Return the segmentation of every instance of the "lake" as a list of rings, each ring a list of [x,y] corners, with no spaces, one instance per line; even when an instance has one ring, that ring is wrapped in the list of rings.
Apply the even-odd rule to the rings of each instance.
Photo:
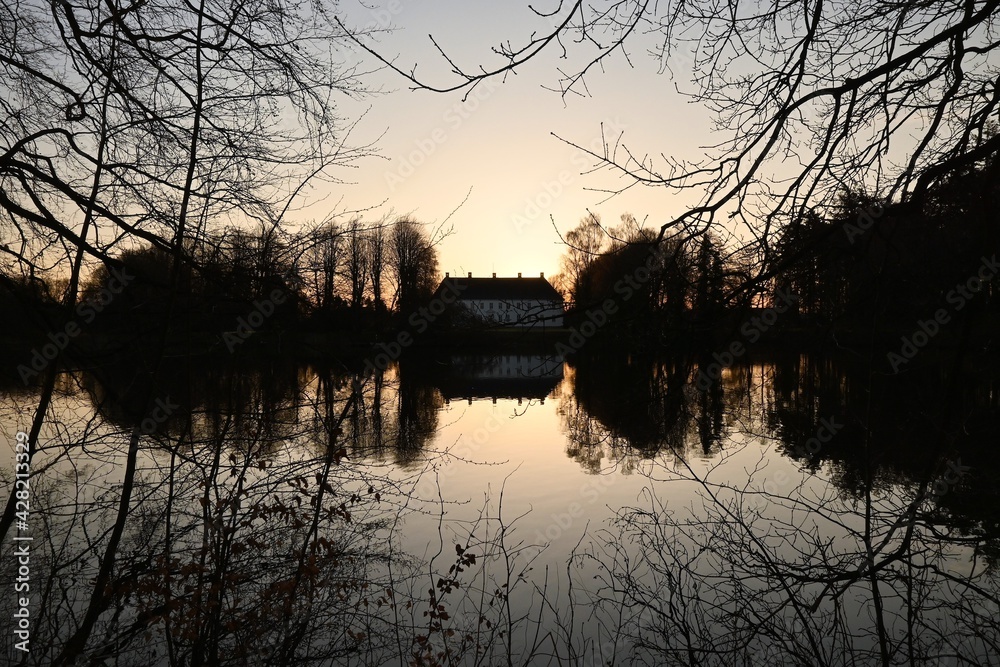
[[[778,350],[747,357],[704,383],[697,380],[712,359],[600,353],[567,361],[545,354],[421,352],[365,377],[362,364],[271,362],[241,366],[179,356],[146,410],[140,360],[60,373],[31,467],[30,516],[5,537],[5,552],[30,543],[30,654],[15,650],[16,633],[0,640],[13,664],[68,664],[79,655],[106,665],[364,664],[994,665],[998,650],[1000,511],[996,490],[999,373],[946,362],[896,377],[877,372],[863,355],[818,358]],[[39,388],[3,388],[4,485],[13,488],[16,432],[29,430]],[[17,562],[9,554],[1,564],[7,592],[18,582]],[[4,618],[18,613],[14,594],[0,601]]]

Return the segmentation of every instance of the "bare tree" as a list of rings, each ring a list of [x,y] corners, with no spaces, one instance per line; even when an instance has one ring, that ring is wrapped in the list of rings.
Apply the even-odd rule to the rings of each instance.
[[[437,254],[430,238],[418,223],[408,218],[400,218],[392,226],[389,237],[392,276],[395,282],[395,302],[399,312],[407,312],[417,306],[422,299],[428,298],[434,288],[438,273]]]
[[[172,265],[166,323],[151,342],[152,361],[132,367],[137,376],[150,379],[135,398],[148,415],[155,405],[181,279],[206,226],[227,220],[238,224],[257,223],[265,233],[261,268],[273,265],[277,229],[310,180],[334,177],[330,169],[364,154],[344,143],[349,134],[330,103],[339,95],[361,92],[352,67],[329,62],[332,44],[346,43],[342,25],[323,4],[276,9],[268,2],[221,4],[212,1],[135,3],[95,2],[45,4],[31,0],[0,9],[3,49],[0,55],[0,94],[4,111],[0,127],[0,212],[5,255],[23,271],[47,270],[71,275],[64,303],[72,307],[82,275],[96,263],[116,264],[110,252],[148,244],[171,253]],[[121,478],[110,512],[116,517],[91,550],[100,560],[92,572],[94,588],[79,600],[71,634],[46,657],[49,664],[72,664],[86,652],[126,572],[122,550],[128,539],[126,528],[140,483],[139,452],[147,433],[137,424],[115,444],[121,453]],[[37,449],[42,426],[49,416],[58,364],[49,364],[29,431],[29,461]],[[14,523],[15,495],[12,488],[0,525],[2,539]]]
[[[368,248],[369,274],[371,285],[372,303],[377,312],[385,311],[385,304],[383,296],[384,277],[387,257],[387,221],[383,219],[368,231]]]
[[[758,247],[762,261],[739,289],[758,287],[781,269],[768,263],[775,231],[810,206],[830,205],[846,186],[883,198],[918,204],[932,183],[954,169],[979,163],[1000,149],[1000,137],[988,132],[1000,106],[997,27],[1000,17],[998,0],[896,2],[889,0],[833,4],[817,0],[795,3],[738,0],[653,3],[646,0],[576,0],[544,10],[528,4],[528,10],[552,26],[519,40],[505,38],[493,51],[500,63],[465,65],[444,52],[453,78],[442,83],[424,81],[360,39],[359,43],[418,88],[441,92],[473,89],[487,78],[504,76],[547,51],[557,51],[569,64],[561,64],[558,88],[562,95],[587,94],[586,81],[616,57],[631,65],[633,51],[644,50],[659,62],[660,71],[690,80],[686,93],[713,113],[718,140],[707,155],[675,159],[656,147],[631,147],[623,137],[606,137],[600,150],[581,149],[622,176],[623,183],[607,190],[612,195],[635,185],[700,192],[699,202],[660,225],[661,238],[674,234],[699,235],[711,227],[737,228],[744,242]]]
[[[577,226],[565,235],[566,251],[561,261],[561,272],[564,280],[571,292],[573,300],[576,301],[583,286],[582,282],[587,274],[602,251],[608,238],[601,224],[600,218],[596,214],[588,213]]]
[[[344,278],[349,296],[349,301],[352,308],[359,309],[364,306],[365,296],[368,286],[370,269],[368,235],[363,223],[359,218],[354,218],[348,224],[345,230],[345,247]]]
[[[333,223],[328,223],[308,233],[307,246],[303,254],[301,271],[306,285],[306,297],[317,310],[326,311],[333,307],[337,298],[336,285],[344,252],[342,234]]]

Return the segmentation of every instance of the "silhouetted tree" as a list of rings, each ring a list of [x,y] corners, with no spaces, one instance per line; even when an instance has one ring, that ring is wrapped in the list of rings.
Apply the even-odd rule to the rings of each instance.
[[[389,250],[391,273],[395,283],[395,301],[398,311],[405,313],[411,311],[430,296],[436,286],[438,270],[437,253],[429,237],[419,224],[409,218],[400,218],[392,226],[389,233]]]
[[[307,247],[303,254],[300,268],[305,288],[305,297],[317,311],[328,314],[342,301],[336,289],[343,259],[344,245],[342,232],[332,223],[327,223],[309,232],[307,240]]]
[[[593,289],[586,284],[588,271],[597,259],[605,245],[607,238],[598,216],[589,212],[577,226],[565,235],[566,249],[561,262],[561,273],[571,293],[571,299],[576,302],[587,301],[587,292]]]
[[[755,251],[757,264],[735,296],[745,300],[766,290],[780,269],[772,255],[782,227],[813,209],[835,204],[845,185],[873,193],[880,201],[912,203],[918,210],[940,180],[981,163],[1000,148],[1000,135],[995,134],[997,104],[995,55],[1000,45],[993,36],[1000,14],[996,0],[901,3],[888,0],[851,4],[848,10],[817,0],[800,3],[698,0],[679,3],[652,3],[641,0],[573,1],[546,10],[525,3],[526,10],[548,26],[521,37],[503,36],[488,56],[499,55],[499,63],[469,65],[443,50],[449,79],[431,82],[359,38],[358,43],[417,88],[440,92],[471,90],[484,81],[519,71],[551,51],[559,51],[558,88],[562,95],[587,92],[587,76],[596,76],[616,56],[644,50],[659,61],[661,73],[688,72],[690,97],[708,109],[717,131],[711,155],[677,156],[661,147],[638,148],[623,137],[605,137],[597,149],[566,142],[591,156],[595,166],[620,178],[599,188],[613,195],[638,185],[669,191],[691,191],[693,203],[660,224],[660,238],[696,238],[709,228],[725,238],[734,233]],[[587,244],[566,238],[574,253]],[[917,117],[926,120],[914,129],[909,122]]]
[[[388,255],[387,238],[388,234],[385,220],[381,220],[368,231],[368,247],[369,273],[371,285],[372,304],[376,312],[382,312],[386,308],[383,295],[384,277]]]
[[[370,261],[367,231],[359,218],[354,218],[348,224],[345,230],[345,246],[344,279],[346,283],[351,308],[357,312],[364,306],[369,279]]]
[[[705,233],[701,238],[699,243],[694,276],[694,291],[692,308],[694,317],[701,326],[710,325],[716,320],[723,306],[722,302],[724,293],[723,284],[724,278],[722,264],[721,249],[711,233]]]

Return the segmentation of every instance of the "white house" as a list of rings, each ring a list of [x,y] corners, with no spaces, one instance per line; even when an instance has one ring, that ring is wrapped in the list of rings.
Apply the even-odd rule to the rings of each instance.
[[[466,278],[451,277],[448,273],[439,291],[443,290],[447,282],[452,294],[458,294],[456,303],[484,323],[499,326],[557,328],[563,326],[563,298],[541,274],[536,278],[524,278],[519,273],[517,278],[497,278],[495,273],[492,278],[473,278],[470,272]]]

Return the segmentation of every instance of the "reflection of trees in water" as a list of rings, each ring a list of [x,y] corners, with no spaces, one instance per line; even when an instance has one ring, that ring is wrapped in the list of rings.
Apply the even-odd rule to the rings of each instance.
[[[138,420],[125,402],[112,403],[124,387],[112,377],[62,376],[47,424],[63,444],[37,451],[32,531],[32,648],[26,664],[264,665],[451,664],[499,664],[523,649],[511,637],[530,624],[508,600],[512,589],[529,588],[526,566],[513,563],[525,546],[511,547],[498,501],[460,535],[440,533],[440,550],[419,561],[400,551],[395,529],[408,511],[428,511],[430,499],[413,495],[420,471],[382,464],[376,457],[404,442],[406,456],[416,456],[435,428],[440,395],[417,387],[409,399],[406,375],[400,383],[396,370],[366,380],[329,369],[282,370],[265,367],[191,370],[192,387],[175,378],[169,390],[183,397],[176,412],[140,440],[132,492],[122,513],[121,464],[130,454],[125,426]],[[110,570],[107,587],[94,588],[95,575],[106,565]],[[2,636],[0,651],[13,656],[12,635]],[[0,577],[9,584],[16,573],[7,559]],[[123,536],[112,553],[107,544],[115,528]],[[264,386],[276,375],[285,378],[277,388]],[[13,613],[6,597],[0,613]],[[82,631],[91,608],[94,622]],[[389,453],[395,462],[410,459]]]
[[[993,534],[1000,535],[1000,523],[989,508],[1000,505],[988,481],[988,471],[1000,470],[1000,461],[991,444],[1000,434],[1000,395],[994,390],[996,373],[971,368],[982,360],[965,360],[956,373],[936,362],[898,377],[869,372],[867,365],[852,358],[819,358],[804,354],[775,354],[724,369],[720,379],[701,392],[688,382],[699,366],[682,362],[581,356],[568,371],[566,396],[558,406],[568,441],[567,453],[589,471],[599,471],[605,463],[663,453],[670,457],[715,457],[745,437],[767,446],[773,442],[778,452],[815,473],[822,471],[845,493],[860,498],[868,487],[887,489],[896,484],[917,485],[945,473],[948,463],[958,458],[971,469],[941,502],[973,506],[969,493],[978,498],[983,525],[989,525]],[[824,423],[837,425],[836,435],[829,441],[816,441]],[[957,394],[952,402],[943,401],[945,389],[954,383]],[[702,367],[712,362],[710,358],[700,360]]]
[[[361,638],[383,636],[388,625],[360,603],[378,583],[377,565],[384,557],[385,539],[375,540],[384,511],[376,497],[385,484],[344,460],[341,429],[355,399],[350,395],[306,406],[263,388],[264,383],[228,376],[229,382],[215,382],[208,388],[217,392],[204,411],[177,413],[162,433],[144,437],[128,513],[119,513],[116,473],[129,446],[119,429],[91,415],[86,432],[76,422],[52,423],[71,443],[58,462],[43,454],[36,455],[37,466],[51,465],[36,487],[31,513],[33,609],[30,664],[70,664],[82,656],[91,663],[114,659],[117,664],[316,664],[349,655],[362,646],[375,650]],[[81,635],[97,568],[107,564],[106,544],[115,521],[124,522],[107,589],[100,592],[93,627]],[[325,427],[312,435],[317,448],[287,446],[298,434],[294,411],[315,410]]]
[[[422,458],[426,445],[433,439],[438,427],[439,413],[444,401],[436,390],[410,375],[395,364],[384,371],[378,371],[363,379],[352,375],[349,381],[337,375],[336,371],[317,367],[316,372],[321,380],[321,385],[334,387],[333,392],[350,390],[356,393],[357,399],[344,425],[346,438],[351,456],[382,460],[391,459],[393,463],[404,466]]]
[[[718,453],[728,429],[723,412],[722,390],[713,387],[709,392],[694,392],[688,384],[692,366],[684,360],[658,361],[634,357],[580,357],[567,372],[566,393],[559,408],[568,442],[566,453],[591,472],[601,471],[604,460],[622,463],[630,457],[647,458],[662,452],[709,456]]]
[[[153,388],[155,394],[176,408],[164,422],[157,424],[156,432],[178,435],[188,427],[199,437],[216,437],[231,447],[241,447],[248,439],[258,437],[270,442],[317,442],[317,435],[331,427],[324,416],[324,407],[356,396],[342,426],[344,445],[353,457],[389,458],[400,464],[416,460],[438,427],[438,413],[443,403],[438,392],[415,377],[400,372],[396,365],[363,379],[342,366],[316,365],[305,367],[284,360],[271,363],[245,365],[179,364]],[[98,410],[110,421],[126,429],[141,424],[146,417],[137,397],[144,393],[148,379],[132,365],[103,368],[97,373],[81,373],[76,376]]]
[[[297,429],[298,415],[304,392],[305,374],[295,366],[280,362],[249,364],[224,364],[212,359],[180,358],[165,371],[160,372],[154,385],[150,372],[139,357],[64,376],[77,383],[90,397],[95,409],[111,423],[126,431],[134,427],[178,437],[188,428],[196,438],[215,438],[239,449],[248,438],[260,438],[272,442],[293,437]],[[142,399],[148,393],[159,398],[159,408],[153,429],[144,427],[144,421],[150,418]]]
[[[405,365],[400,365],[398,370],[397,411],[395,442],[395,451],[402,462],[414,460],[421,450],[437,429],[439,411],[443,406],[443,400],[438,391],[420,380],[419,376],[412,376]]]
[[[364,382],[348,374],[278,363],[250,367],[176,366],[150,389],[140,364],[60,377],[46,424],[48,446],[36,452],[32,520],[32,650],[27,664],[69,664],[76,660],[176,665],[377,663],[406,651],[415,631],[419,595],[400,602],[413,611],[396,610],[384,590],[424,590],[404,583],[415,574],[407,557],[393,553],[388,524],[409,501],[398,481],[361,459],[372,443],[406,444],[405,459],[413,458],[437,427],[434,394],[404,400],[394,380],[380,377]],[[172,408],[140,441],[134,483],[126,512],[120,512],[120,481],[131,430],[146,419],[130,396],[149,389]],[[100,568],[109,568],[108,588],[96,592],[93,583]],[[0,650],[13,656],[12,636],[5,634]],[[4,581],[14,581],[10,560],[4,560]],[[107,546],[112,531],[122,534],[113,552]]]
[[[933,362],[895,379],[870,373],[863,364],[795,356],[734,368],[723,374],[718,390],[731,436],[707,472],[686,465],[691,449],[663,441],[677,456],[665,468],[655,464],[642,506],[622,509],[595,549],[580,558],[598,568],[601,587],[590,601],[598,601],[603,625],[589,645],[606,657],[608,646],[617,645],[616,662],[689,665],[985,664],[1000,653],[1000,572],[997,568],[998,500],[992,481],[1000,465],[993,444],[1000,433],[1000,417],[992,371],[983,369],[984,360],[959,359],[951,368]],[[757,455],[752,438],[740,447],[740,434],[776,440],[776,452],[804,464],[791,471],[765,449]],[[697,491],[694,506],[669,505],[659,498],[672,483]],[[841,425],[831,440],[814,439],[823,420]],[[756,460],[726,469],[726,461],[742,452]],[[692,401],[696,412],[708,398],[704,392]],[[627,645],[633,653],[626,658],[619,651]]]
[[[869,489],[917,488],[929,484],[943,523],[962,530],[979,541],[977,548],[986,555],[1000,553],[1000,500],[993,480],[1000,469],[1000,456],[993,445],[1000,436],[1000,398],[995,390],[999,372],[985,358],[960,356],[957,360],[933,360],[897,377],[870,372],[864,363],[817,362],[803,356],[792,363],[775,364],[775,401],[767,416],[780,440],[780,450],[815,471],[824,465],[834,485],[852,497],[864,498]],[[802,448],[815,434],[821,418],[835,416],[843,426],[832,441],[817,447]],[[960,467],[957,479],[944,480]]]
[[[572,394],[565,397],[558,408],[567,436],[566,454],[577,462],[588,472],[592,474],[600,473],[605,469],[606,461],[622,465],[625,470],[631,468],[624,460],[629,449],[628,444],[624,439],[611,433],[576,400]]]
[[[731,368],[707,393],[691,389],[692,364],[582,361],[568,371],[558,408],[569,438],[568,453],[588,469],[648,470],[699,490],[700,501],[667,507],[648,495],[642,507],[626,509],[587,558],[603,586],[586,602],[603,620],[624,619],[591,635],[558,635],[568,643],[619,640],[615,663],[696,664],[929,664],[956,654],[972,664],[996,653],[998,584],[993,573],[997,503],[991,482],[998,410],[988,374],[963,386],[954,407],[940,399],[940,377],[932,373],[906,386],[866,381],[863,369],[799,356]],[[128,447],[122,428],[142,422],[122,397],[143,380],[115,374],[62,376],[38,465],[32,566],[38,587],[34,664],[54,664],[81,626],[113,525],[125,521],[109,584],[78,655],[92,661],[116,659],[119,664],[396,664],[403,655],[452,647],[470,657],[483,630],[495,663],[511,649],[495,623],[506,614],[548,632],[554,624],[505,607],[504,568],[526,572],[505,528],[441,548],[441,576],[417,575],[416,563],[396,552],[388,525],[412,499],[399,477],[412,479],[414,462],[437,427],[441,396],[404,368],[362,379],[340,368],[281,365],[217,369],[207,365],[166,373],[160,386],[181,407],[142,441],[136,485],[126,514],[118,512],[120,470]],[[777,439],[776,451],[805,465],[774,458],[727,473],[724,462]],[[801,445],[829,415],[846,426],[817,452],[801,454]],[[947,457],[959,457],[968,471],[943,494],[935,489]],[[576,630],[559,598],[547,598],[560,630]],[[856,421],[871,394],[891,408]],[[698,459],[716,463],[709,482],[685,465]],[[782,482],[770,464],[796,474]],[[478,624],[476,611],[487,613],[492,625]]]
[[[608,618],[625,617],[624,629],[610,634],[631,643],[636,659],[648,664],[703,665],[840,665],[856,664],[905,665],[982,664],[997,655],[1000,627],[996,612],[1000,581],[984,564],[975,561],[964,538],[937,523],[927,497],[898,488],[887,494],[868,494],[861,503],[845,497],[833,487],[806,483],[786,493],[769,492],[764,475],[726,484],[704,483],[701,488],[702,503],[692,508],[669,507],[650,496],[645,507],[624,509],[595,557],[600,563],[602,587],[596,596]]]

